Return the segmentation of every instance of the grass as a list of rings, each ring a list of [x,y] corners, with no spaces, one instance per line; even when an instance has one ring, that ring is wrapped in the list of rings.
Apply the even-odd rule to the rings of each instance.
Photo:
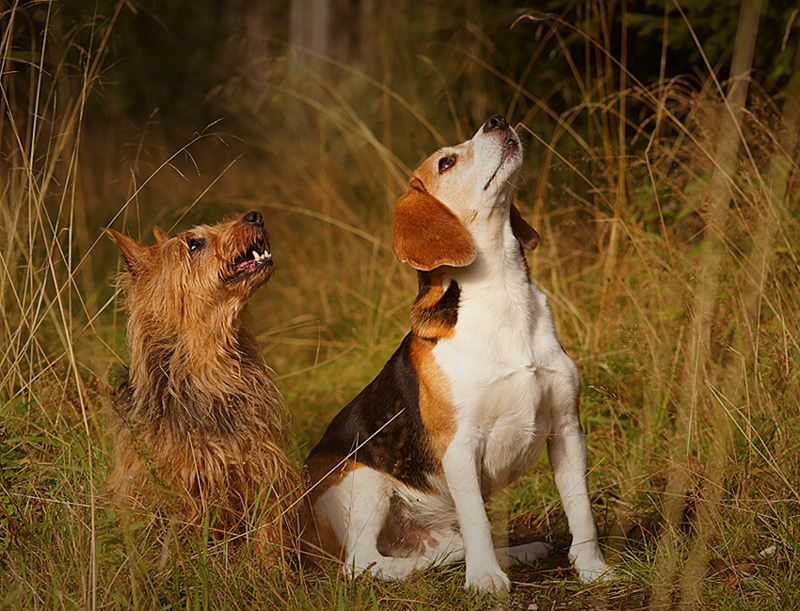
[[[589,439],[593,501],[609,559],[625,579],[612,587],[582,587],[573,579],[566,556],[567,528],[545,459],[492,503],[491,512],[513,538],[552,537],[558,551],[545,564],[512,570],[515,590],[507,601],[463,591],[463,566],[434,571],[397,585],[362,578],[349,585],[333,572],[294,566],[286,574],[266,571],[245,547],[221,547],[165,521],[144,524],[127,544],[103,486],[111,463],[107,420],[113,401],[113,370],[126,360],[123,313],[116,310],[113,281],[118,257],[100,230],[110,224],[147,237],[153,224],[178,228],[255,208],[265,213],[279,271],[251,306],[261,344],[293,414],[296,442],[290,452],[299,465],[334,413],[374,376],[405,334],[416,278],[391,255],[390,213],[412,167],[440,144],[461,140],[470,119],[440,104],[410,78],[386,85],[348,66],[333,66],[300,82],[276,69],[274,95],[252,114],[247,148],[214,124],[177,151],[154,144],[147,130],[137,138],[102,136],[87,122],[87,102],[97,95],[113,19],[93,24],[92,46],[79,51],[69,38],[45,37],[20,53],[14,10],[5,15],[2,51],[0,298],[3,303],[0,351],[0,607],[13,609],[90,608],[228,609],[635,608],[791,609],[797,607],[800,482],[799,259],[796,80],[782,100],[745,94],[713,80],[638,83],[602,45],[586,40],[604,61],[571,76],[585,96],[562,114],[540,107],[523,85],[516,88],[514,120],[528,147],[519,204],[543,240],[529,260],[534,278],[548,296],[562,343],[580,366],[584,387],[582,415]]]

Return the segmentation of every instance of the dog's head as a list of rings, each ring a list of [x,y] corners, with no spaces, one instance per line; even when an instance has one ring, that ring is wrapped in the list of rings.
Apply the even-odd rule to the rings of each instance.
[[[509,222],[515,236],[523,248],[533,250],[539,243],[538,233],[524,221],[511,200],[523,158],[521,143],[516,132],[501,115],[494,115],[479,129],[472,139],[456,146],[441,149],[426,160],[412,175],[408,191],[399,199],[395,213],[393,249],[398,258],[419,270],[428,271],[441,266],[464,267],[473,262],[478,254],[472,232],[487,218],[498,215]]]
[[[171,238],[159,228],[153,229],[157,243],[153,246],[147,246],[112,229],[105,230],[119,247],[126,267],[125,282],[127,290],[127,304],[132,316],[139,313],[174,329],[186,329],[196,325],[202,327],[214,324],[220,315],[232,321],[240,315],[253,292],[268,281],[273,272],[273,264],[262,216],[259,212],[251,212],[230,221],[211,226],[200,225]]]

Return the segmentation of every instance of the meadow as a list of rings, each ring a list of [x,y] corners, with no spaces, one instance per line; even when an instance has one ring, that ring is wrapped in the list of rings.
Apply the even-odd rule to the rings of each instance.
[[[298,69],[295,50],[277,45],[259,91],[231,79],[228,95],[249,105],[248,113],[192,127],[168,125],[159,117],[113,122],[102,115],[116,100],[110,71],[118,19],[127,3],[74,30],[60,28],[54,2],[3,8],[0,42],[0,468],[0,608],[5,609],[532,609],[800,609],[800,281],[800,45],[787,34],[793,71],[773,93],[751,78],[753,50],[766,33],[740,26],[729,67],[721,71],[702,55],[694,75],[639,81],[601,27],[579,30],[556,18],[519,12],[506,25],[532,38],[528,76],[538,59],[560,54],[572,94],[552,103],[509,75],[495,56],[455,42],[448,58],[400,48],[387,38],[381,73],[321,56]],[[511,597],[496,598],[463,590],[463,565],[435,570],[400,584],[361,578],[350,584],[334,571],[293,565],[284,571],[267,571],[247,546],[226,545],[160,516],[139,525],[135,539],[126,539],[104,484],[113,458],[110,433],[117,370],[126,363],[125,319],[114,279],[121,269],[117,252],[101,228],[111,226],[151,244],[155,224],[171,232],[253,209],[265,214],[277,273],[250,303],[253,326],[293,418],[292,458],[299,467],[333,415],[377,373],[407,332],[417,276],[390,251],[392,210],[414,167],[439,146],[464,141],[493,112],[502,112],[524,139],[526,160],[517,200],[523,215],[541,234],[541,245],[528,258],[533,278],[547,295],[561,342],[580,368],[583,383],[582,420],[589,438],[590,488],[606,556],[622,577],[611,585],[581,586],[567,560],[568,530],[545,455],[528,474],[489,503],[498,539],[552,541],[557,551],[543,563],[511,570]],[[584,56],[578,58],[562,36],[578,37]],[[604,3],[584,3],[599,14]]]

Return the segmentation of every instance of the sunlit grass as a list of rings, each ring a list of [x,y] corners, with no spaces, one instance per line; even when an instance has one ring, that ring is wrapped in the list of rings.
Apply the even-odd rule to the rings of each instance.
[[[296,434],[291,456],[299,465],[333,415],[374,377],[406,332],[417,279],[391,253],[391,213],[410,168],[441,144],[458,141],[469,121],[410,81],[389,87],[353,68],[340,65],[300,83],[276,70],[276,92],[250,127],[250,149],[224,133],[223,124],[212,125],[177,151],[150,144],[113,143],[131,162],[118,168],[106,158],[99,138],[88,130],[82,112],[98,81],[110,23],[97,23],[96,45],[74,63],[75,47],[38,44],[37,61],[24,64],[15,53],[13,23],[3,36],[0,213],[0,299],[4,305],[0,333],[0,606],[21,609],[84,608],[217,608],[360,609],[487,608],[493,599],[463,591],[463,566],[437,570],[399,585],[360,579],[349,585],[333,569],[292,566],[287,573],[266,570],[245,546],[218,546],[159,517],[141,526],[127,543],[104,487],[111,459],[108,429],[115,369],[125,362],[124,313],[116,309],[113,276],[118,270],[117,255],[100,235],[108,223],[148,240],[153,225],[178,229],[256,208],[266,217],[278,272],[250,304],[253,324],[290,409]],[[546,125],[531,114],[510,117],[526,141],[527,160],[518,204],[543,238],[529,260],[535,281],[546,291],[563,345],[580,366],[584,388],[582,418],[589,437],[591,494],[609,558],[626,580],[613,588],[583,588],[571,575],[566,557],[567,527],[545,458],[493,503],[493,512],[515,537],[553,537],[559,551],[541,566],[513,570],[514,600],[543,609],[569,599],[579,606],[631,607],[680,601],[725,609],[790,608],[796,603],[800,502],[800,328],[797,134],[790,105],[756,96],[745,110],[737,155],[720,150],[725,87],[674,82],[640,84],[628,78],[626,90],[602,93],[585,74],[573,73],[587,97]],[[727,199],[724,225],[708,229],[720,191]],[[731,180],[713,180],[727,162]],[[586,125],[593,137],[578,135],[575,125]],[[713,282],[702,279],[713,266]]]

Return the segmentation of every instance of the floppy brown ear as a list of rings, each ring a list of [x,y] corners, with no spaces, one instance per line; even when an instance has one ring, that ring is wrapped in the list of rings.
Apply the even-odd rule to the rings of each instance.
[[[152,231],[155,238],[158,244],[162,244],[170,239],[168,234],[162,229],[158,226],[154,226]]]
[[[116,243],[121,253],[126,267],[130,274],[134,276],[138,274],[144,266],[150,252],[150,248],[129,237],[109,228],[103,229]]]
[[[516,206],[512,204],[510,210],[510,219],[512,231],[514,235],[520,243],[523,248],[530,251],[534,250],[538,246],[540,239],[539,233],[523,219],[520,212]]]
[[[411,182],[408,191],[398,199],[393,225],[394,237],[392,247],[399,260],[406,262],[418,270],[429,271],[444,265],[456,267],[463,267],[473,262],[476,256],[475,246],[470,233],[457,217],[440,201],[428,193],[420,179],[414,178]]]

